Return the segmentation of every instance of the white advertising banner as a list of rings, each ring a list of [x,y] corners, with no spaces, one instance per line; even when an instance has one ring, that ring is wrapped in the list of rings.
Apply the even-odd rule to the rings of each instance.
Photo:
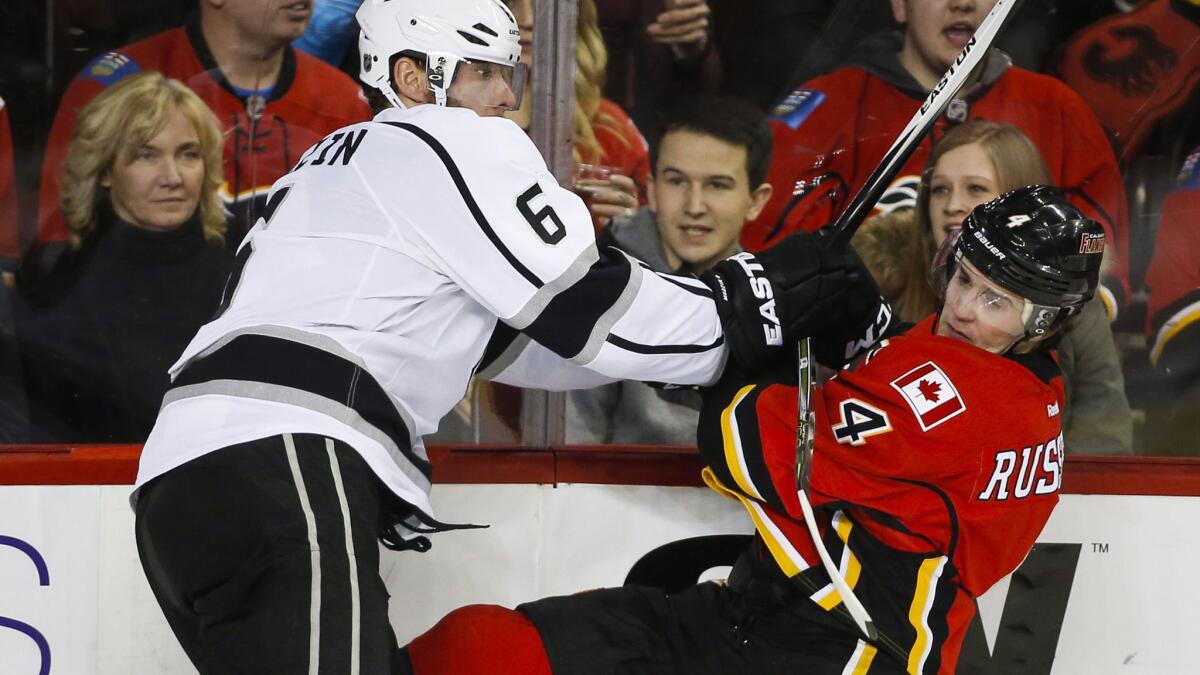
[[[89,675],[96,672],[98,613],[98,560],[100,532],[97,505],[101,488],[97,486],[15,486],[0,488],[0,673],[15,675],[45,675],[50,672]]]
[[[1200,621],[1200,577],[1193,572],[1200,550],[1200,498],[1065,495],[1034,550],[1015,574],[980,599],[980,619],[967,636],[959,672],[1073,675],[1124,672],[1176,674],[1200,672],[1191,638]],[[681,573],[707,579],[725,574],[717,560],[696,561],[690,543],[716,541],[716,535],[745,535],[751,527],[740,506],[703,489],[594,485],[438,485],[433,494],[440,519],[488,524],[490,528],[438,534],[428,554],[384,552],[381,572],[392,595],[391,617],[402,644],[459,605],[482,602],[511,606],[538,597],[620,584],[647,553],[677,562]],[[112,675],[194,673],[163,620],[137,563],[127,486],[45,487],[0,487],[0,672],[6,675],[75,674]]]

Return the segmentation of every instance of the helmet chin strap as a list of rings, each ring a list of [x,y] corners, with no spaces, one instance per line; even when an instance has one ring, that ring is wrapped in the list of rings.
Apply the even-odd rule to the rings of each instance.
[[[426,56],[426,70],[429,87],[433,92],[436,106],[447,107],[447,92],[459,62],[459,58],[451,54],[443,52],[429,52]]]
[[[396,93],[388,83],[388,85],[378,88],[378,90],[392,106],[403,111],[408,108],[401,101]]]

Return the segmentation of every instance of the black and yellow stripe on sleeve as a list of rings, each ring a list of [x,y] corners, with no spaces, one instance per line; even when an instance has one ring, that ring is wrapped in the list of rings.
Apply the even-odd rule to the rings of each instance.
[[[765,460],[759,408],[760,399],[771,387],[758,384],[743,384],[706,393],[698,434],[698,443],[703,459],[722,484],[753,500],[764,503],[784,513],[788,510],[776,489]]]

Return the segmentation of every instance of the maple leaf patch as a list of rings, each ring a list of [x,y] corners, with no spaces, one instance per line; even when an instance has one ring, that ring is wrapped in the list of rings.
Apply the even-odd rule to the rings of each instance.
[[[901,395],[917,419],[922,429],[927,431],[965,411],[965,404],[947,375],[939,366],[930,361],[911,370],[891,382],[891,387]]]

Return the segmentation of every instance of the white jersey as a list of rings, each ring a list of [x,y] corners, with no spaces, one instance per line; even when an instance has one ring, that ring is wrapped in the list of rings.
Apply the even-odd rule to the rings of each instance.
[[[727,350],[708,287],[694,279],[658,274],[613,249],[598,251],[588,210],[575,194],[559,186],[525,132],[506,118],[482,118],[466,109],[420,105],[406,110],[388,109],[370,121],[341,129],[307,150],[293,170],[275,182],[264,215],[245,239],[218,318],[201,328],[170,372],[174,382],[141,457],[137,486],[208,451],[281,433],[316,433],[343,440],[356,449],[392,492],[428,515],[429,465],[421,440],[463,395],[473,372],[507,383],[555,390],[598,385],[621,378],[699,385],[717,378]]]

